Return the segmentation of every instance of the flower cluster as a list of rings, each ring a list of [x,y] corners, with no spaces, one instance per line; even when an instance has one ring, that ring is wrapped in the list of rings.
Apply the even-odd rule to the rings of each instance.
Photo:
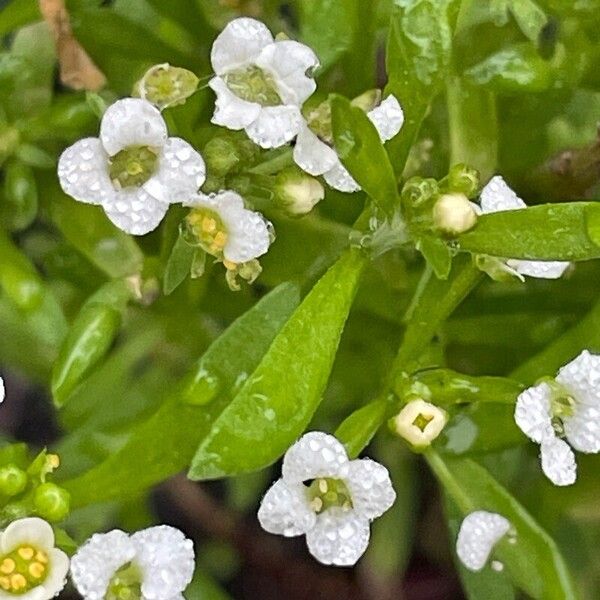
[[[555,379],[545,380],[521,393],[517,400],[515,411],[515,420],[520,429],[533,441],[540,444],[541,465],[544,473],[556,486],[572,485],[576,479],[576,464],[573,449],[586,453],[600,453],[600,356],[594,355],[585,349],[580,355],[560,369]]]

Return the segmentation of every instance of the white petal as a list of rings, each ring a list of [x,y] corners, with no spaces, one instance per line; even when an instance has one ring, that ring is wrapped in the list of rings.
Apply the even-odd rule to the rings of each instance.
[[[345,481],[351,494],[353,509],[359,515],[368,519],[373,519],[379,517],[391,507],[397,498],[390,479],[388,470],[382,465],[370,459],[352,460],[349,464],[349,471]]]
[[[546,279],[557,279],[561,277],[570,265],[570,262],[558,261],[536,261],[509,259],[506,264],[521,275],[530,277]]]
[[[303,483],[287,482],[281,479],[273,484],[262,500],[258,513],[258,518],[261,525],[268,532],[290,537],[304,534],[316,524],[316,515],[309,505],[307,495],[307,489]]]
[[[136,98],[125,98],[116,102],[108,107],[102,118],[100,130],[100,138],[107,153],[112,156],[129,146],[138,145],[156,147],[160,147],[167,141],[167,130],[165,122],[159,110],[149,102]]]
[[[547,383],[541,383],[523,391],[517,398],[514,415],[517,426],[533,441],[540,444],[545,438],[554,438],[554,432],[551,419],[551,390]]]
[[[206,170],[203,158],[190,144],[182,139],[173,137],[168,139],[162,150],[156,175],[150,178],[142,187],[155,198],[165,203],[172,203],[185,201],[198,192],[199,187],[204,183]]]
[[[313,94],[316,88],[316,83],[313,77],[307,75],[308,71],[316,68],[319,64],[318,58],[308,46],[292,40],[281,40],[267,46],[262,50],[256,61],[256,65],[272,75],[277,85],[279,95],[284,104],[293,104],[300,106]]]
[[[211,52],[211,63],[215,73],[219,75],[228,70],[253,63],[263,48],[273,43],[273,36],[265,25],[259,21],[249,18],[238,18],[228,23],[215,40]]]
[[[375,126],[379,134],[382,141],[384,142],[396,136],[400,130],[404,122],[404,113],[397,99],[394,95],[390,95],[382,101],[380,105],[369,111],[368,116]]]
[[[18,519],[10,523],[2,533],[0,539],[0,553],[7,554],[19,546],[25,544],[30,544],[36,548],[47,551],[54,547],[54,533],[51,526],[45,520],[35,517]]]
[[[245,128],[246,132],[250,139],[263,148],[275,148],[283,145],[291,141],[299,132],[303,122],[299,107],[291,105],[281,105],[283,106],[262,107],[259,114],[258,118]]]
[[[211,122],[217,125],[226,127],[233,130],[241,130],[249,125],[258,118],[262,107],[259,104],[243,100],[231,92],[224,81],[218,77],[214,77],[208,84],[216,94],[215,110]]]
[[[361,189],[360,185],[356,182],[340,161],[330,170],[324,173],[324,179],[331,187],[342,192],[350,193],[358,191]]]
[[[182,532],[175,528],[163,525],[149,528],[131,535],[131,540],[136,549],[135,563],[141,568],[143,575],[141,590],[146,600],[161,600],[169,598],[183,591],[189,584],[193,576],[195,563],[194,550],[192,541],[186,538]]]
[[[5,398],[5,387],[3,379],[0,376],[0,402],[1,404],[4,400]]]
[[[563,424],[566,437],[570,445],[577,450],[586,453],[596,453],[600,452],[600,409],[596,406],[592,406],[581,404],[575,407],[574,415],[562,419]]]
[[[457,555],[466,568],[472,571],[480,571],[485,565],[494,547],[498,542],[509,530],[511,526],[509,521],[500,514],[484,511],[476,511],[467,515],[461,524],[456,543],[456,551]]]
[[[298,133],[293,152],[293,156],[294,160],[298,166],[311,175],[316,176],[320,175],[332,169],[335,165],[339,164],[339,159],[337,153],[331,148],[317,137],[307,126],[303,126]]]
[[[591,406],[600,406],[600,356],[592,354],[587,350],[583,350],[576,358],[560,369],[556,377],[556,381],[566,388],[569,393],[574,396],[576,403],[582,403]]]
[[[106,196],[112,194],[113,187],[108,174],[108,157],[99,139],[95,138],[85,138],[68,147],[60,156],[58,164],[58,178],[63,191],[79,201],[91,204],[100,204]]]
[[[193,207],[198,206],[208,208],[218,213],[228,231],[228,238],[223,253],[225,258],[235,263],[243,263],[263,255],[267,252],[271,241],[268,222],[259,213],[251,211],[245,208],[243,198],[238,194],[232,191],[225,191],[211,195],[198,194],[184,205]]]
[[[69,569],[69,557],[62,551],[53,547],[49,553],[49,569],[48,574],[42,585],[45,593],[45,597],[49,599],[55,597],[66,586],[66,580]]]
[[[348,473],[349,463],[345,448],[334,436],[318,431],[314,431],[305,434],[293,445],[288,449],[283,460],[282,471],[283,479],[290,482],[301,482],[320,477],[329,477],[344,476]]]
[[[316,526],[305,535],[309,551],[318,561],[326,565],[351,566],[355,564],[364,553],[368,545],[370,536],[369,523],[367,519],[357,515],[354,510],[344,510],[336,506],[325,511],[318,516]]]
[[[160,201],[149,194],[142,188],[135,188],[130,190],[126,189],[119,191],[115,191],[112,197],[103,203],[103,207],[110,221],[124,232],[134,235],[143,235],[155,229],[163,219],[168,209],[168,204]]]
[[[501,176],[494,176],[483,189],[480,197],[481,209],[484,214],[509,210],[514,210],[526,208],[526,205],[506,183]]]
[[[544,473],[556,486],[565,486],[573,484],[576,479],[576,469],[575,456],[569,445],[563,440],[556,437],[544,440],[541,445],[541,465]]]
[[[114,530],[104,534],[94,534],[76,553],[71,560],[71,577],[76,588],[87,600],[103,600],[111,579],[117,570],[131,561],[135,555],[135,548],[129,537],[124,531]]]

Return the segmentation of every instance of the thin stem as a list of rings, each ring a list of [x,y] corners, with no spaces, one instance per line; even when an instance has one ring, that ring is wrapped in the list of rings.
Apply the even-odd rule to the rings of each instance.
[[[278,154],[248,170],[249,173],[261,175],[270,175],[278,172],[285,168],[294,164],[292,150],[290,146]]]

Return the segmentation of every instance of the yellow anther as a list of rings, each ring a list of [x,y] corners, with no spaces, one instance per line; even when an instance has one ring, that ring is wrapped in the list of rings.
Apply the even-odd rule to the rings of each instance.
[[[324,494],[327,493],[328,489],[328,485],[326,481],[323,479],[322,478],[319,482],[318,487],[319,487],[319,491]]]
[[[38,579],[44,575],[46,568],[42,563],[38,562],[34,562],[29,565],[28,571],[30,575],[35,578]]]
[[[18,555],[23,559],[28,561],[32,559],[35,553],[34,549],[30,547],[25,546],[18,549]]]
[[[225,246],[227,240],[227,236],[224,232],[220,231],[215,234],[214,239],[214,244],[221,248]]]
[[[318,513],[319,512],[320,512],[323,506],[323,502],[322,501],[319,497],[315,497],[310,503],[310,505],[313,511]]]
[[[27,587],[27,580],[22,574],[18,573],[11,576],[10,579],[10,586],[12,590],[17,591]]]
[[[16,567],[15,561],[9,558],[5,558],[0,565],[0,572],[6,575],[11,574],[15,569],[15,565]]]
[[[48,465],[54,469],[57,469],[60,465],[60,459],[58,455],[56,454],[51,454],[47,455],[47,461]]]
[[[8,577],[0,577],[0,588],[2,588],[4,590],[9,590],[11,586],[10,581]]]
[[[224,261],[223,259],[223,264],[227,270],[235,270],[237,267],[237,263],[230,261],[225,259]]]
[[[217,228],[217,224],[215,219],[207,216],[203,218],[202,223],[202,228],[205,232],[210,233],[211,233],[215,232]]]
[[[43,564],[47,564],[48,562],[48,558],[47,554],[41,551],[38,551],[35,557],[36,561],[37,561]]]

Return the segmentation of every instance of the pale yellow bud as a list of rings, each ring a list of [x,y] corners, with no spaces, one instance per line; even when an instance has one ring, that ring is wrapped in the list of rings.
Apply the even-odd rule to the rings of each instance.
[[[433,220],[436,228],[446,234],[451,236],[455,236],[465,232],[472,228],[477,223],[477,214],[474,207],[465,194],[461,193],[449,193],[441,196],[436,202],[433,209]]]
[[[412,401],[405,405],[398,415],[392,419],[392,426],[394,431],[416,448],[423,448],[430,445],[440,434],[448,420],[448,415],[446,411],[432,404],[421,399],[417,399]]]

